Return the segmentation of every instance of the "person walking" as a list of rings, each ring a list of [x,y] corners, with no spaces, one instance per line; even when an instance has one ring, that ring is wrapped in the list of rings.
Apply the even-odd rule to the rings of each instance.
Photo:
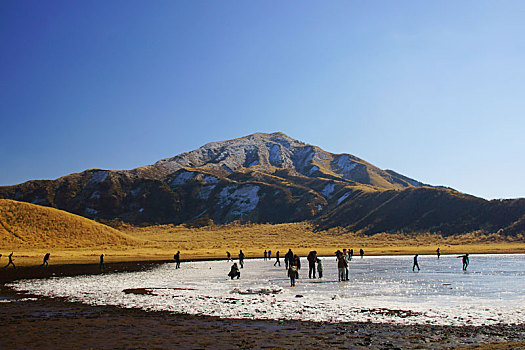
[[[338,281],[343,281],[345,280],[344,265],[344,258],[341,252],[341,254],[339,254],[337,259],[338,273]]]
[[[13,252],[10,252],[12,253],[8,255],[8,264],[3,268],[5,269],[11,265],[16,269],[16,267],[13,261]]]
[[[177,251],[176,255],[175,253],[174,255],[174,259],[176,263],[176,267],[174,268],[179,269],[180,267],[180,251]]]
[[[227,257],[227,261],[231,261],[229,260],[233,261],[233,259],[231,259],[231,253],[228,251],[226,251]]]
[[[245,255],[242,250],[240,250],[239,255],[239,262],[240,268],[243,268],[244,263]]]
[[[48,261],[50,257],[50,253],[46,253],[43,259],[43,262],[41,266],[45,266],[47,269],[48,265]]]
[[[441,254],[440,252],[440,248],[438,247],[436,251],[437,255],[438,260],[439,259]]]
[[[268,251],[264,250],[264,256],[263,254],[264,258],[264,261],[268,260],[267,259],[267,252]]]
[[[420,269],[420,268],[418,264],[418,254],[416,254],[413,259],[413,266],[412,270],[414,273],[416,266],[419,273]]]
[[[272,252],[271,250],[268,250],[268,260],[271,260],[271,256]]]
[[[364,250],[362,249],[360,249],[360,257],[363,258],[364,254]]]
[[[275,267],[278,263],[279,266],[281,266],[280,261],[280,251],[277,251],[275,256],[276,260],[274,264]]]

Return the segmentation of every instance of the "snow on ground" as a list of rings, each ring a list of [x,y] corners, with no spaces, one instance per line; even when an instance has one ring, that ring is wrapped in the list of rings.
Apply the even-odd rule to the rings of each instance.
[[[337,205],[338,205],[345,200],[350,196],[351,192],[347,192],[341,196],[337,201]]]
[[[340,172],[348,176],[348,173],[356,167],[358,163],[351,161],[349,155],[344,154],[340,156],[337,160],[336,164],[341,168]]]
[[[332,322],[359,321],[386,322],[402,324],[470,325],[522,323],[525,309],[525,255],[521,254],[503,255],[471,255],[469,272],[461,272],[461,261],[454,256],[420,256],[421,272],[412,272],[412,256],[392,256],[355,258],[349,263],[350,282],[337,282],[337,264],[333,257],[323,258],[324,274],[323,279],[308,279],[305,257],[296,286],[291,289],[284,266],[274,267],[274,260],[266,261],[260,259],[246,260],[239,280],[229,280],[227,274],[232,263],[224,261],[183,262],[180,269],[175,269],[172,262],[147,271],[18,281],[9,285],[18,290],[25,290],[38,295],[58,296],[95,305],[115,305],[123,307],[235,318],[325,321]],[[124,290],[141,288],[150,291],[150,295],[129,293]]]
[[[211,193],[216,186],[217,185],[205,185],[198,194],[198,198],[206,200],[208,199]]]
[[[231,217],[236,217],[250,212],[255,209],[259,201],[258,190],[259,192],[259,186],[251,185],[247,185],[240,187],[235,186],[228,186],[222,189],[219,195],[219,201],[218,203],[220,207],[231,206],[228,216]]]
[[[335,186],[333,183],[332,183],[325,185],[325,186],[321,192],[322,195],[326,198],[330,198],[332,193],[333,193]]]
[[[98,171],[94,171],[92,176],[88,183],[88,185],[92,185],[97,184],[104,181],[107,177],[109,173],[109,171],[105,170],[102,170]]]
[[[188,181],[192,180],[195,174],[193,173],[195,172],[184,171],[177,175],[177,176],[171,183],[172,186],[180,186],[185,185]]]

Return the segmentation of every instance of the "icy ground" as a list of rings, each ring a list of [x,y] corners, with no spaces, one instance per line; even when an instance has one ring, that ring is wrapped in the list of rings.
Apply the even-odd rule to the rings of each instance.
[[[148,310],[164,310],[183,313],[235,318],[292,319],[339,322],[344,321],[367,321],[412,324],[475,325],[503,323],[523,323],[525,319],[525,255],[471,255],[468,272],[461,272],[461,260],[453,256],[442,256],[439,260],[434,256],[419,256],[420,273],[412,273],[412,256],[354,258],[350,264],[350,282],[337,282],[335,258],[324,258],[324,278],[308,280],[308,265],[306,259],[302,257],[302,267],[296,287],[291,288],[284,267],[273,267],[274,261],[246,260],[239,280],[229,280],[227,274],[232,263],[224,261],[183,262],[177,271],[174,264],[164,264],[150,271],[19,281],[10,285],[19,290],[26,290],[39,295],[59,296],[90,304],[111,305]]]

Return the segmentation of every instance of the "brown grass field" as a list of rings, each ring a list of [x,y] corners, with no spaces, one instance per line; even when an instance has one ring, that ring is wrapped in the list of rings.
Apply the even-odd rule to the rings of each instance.
[[[281,256],[290,248],[303,257],[311,250],[315,250],[321,255],[332,255],[337,249],[352,248],[356,252],[362,247],[367,255],[412,254],[434,254],[438,246],[442,254],[477,253],[525,253],[525,240],[522,235],[509,239],[496,234],[484,235],[477,233],[446,237],[430,234],[407,235],[403,234],[379,234],[371,236],[357,235],[340,228],[314,233],[313,226],[305,222],[281,224],[255,224],[241,225],[236,223],[198,228],[189,228],[184,226],[162,225],[139,227],[122,224],[116,229],[79,216],[55,209],[9,200],[0,200],[0,255],[0,266],[7,263],[7,255],[13,250],[15,264],[23,266],[41,264],[44,253],[51,252],[50,264],[97,263],[100,254],[104,252],[106,262],[159,260],[169,260],[177,250],[181,251],[181,259],[221,259],[226,257],[226,251],[230,251],[235,258],[241,248],[248,257],[262,257],[263,250],[281,251]]]

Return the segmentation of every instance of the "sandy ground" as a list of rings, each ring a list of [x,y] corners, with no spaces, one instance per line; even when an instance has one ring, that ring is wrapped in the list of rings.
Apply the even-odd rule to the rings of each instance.
[[[34,348],[51,349],[87,349],[91,348],[102,349],[124,348],[165,349],[171,348],[186,349],[229,349],[233,348],[254,349],[268,348],[275,349],[295,348],[310,349],[316,348],[373,349],[443,349],[467,347],[474,349],[525,349],[525,324],[518,325],[472,326],[459,327],[422,325],[412,326],[355,322],[349,323],[320,323],[310,322],[226,319],[185,315],[163,312],[149,312],[133,309],[125,309],[109,306],[90,306],[55,298],[44,298],[18,293],[5,286],[6,282],[24,278],[48,278],[54,276],[70,276],[84,274],[100,273],[96,264],[78,265],[51,266],[47,269],[34,267],[0,270],[0,299],[8,302],[0,302],[1,335],[0,340],[1,348],[20,349]],[[160,262],[127,262],[107,264],[106,273],[121,271],[136,271],[150,268]]]

